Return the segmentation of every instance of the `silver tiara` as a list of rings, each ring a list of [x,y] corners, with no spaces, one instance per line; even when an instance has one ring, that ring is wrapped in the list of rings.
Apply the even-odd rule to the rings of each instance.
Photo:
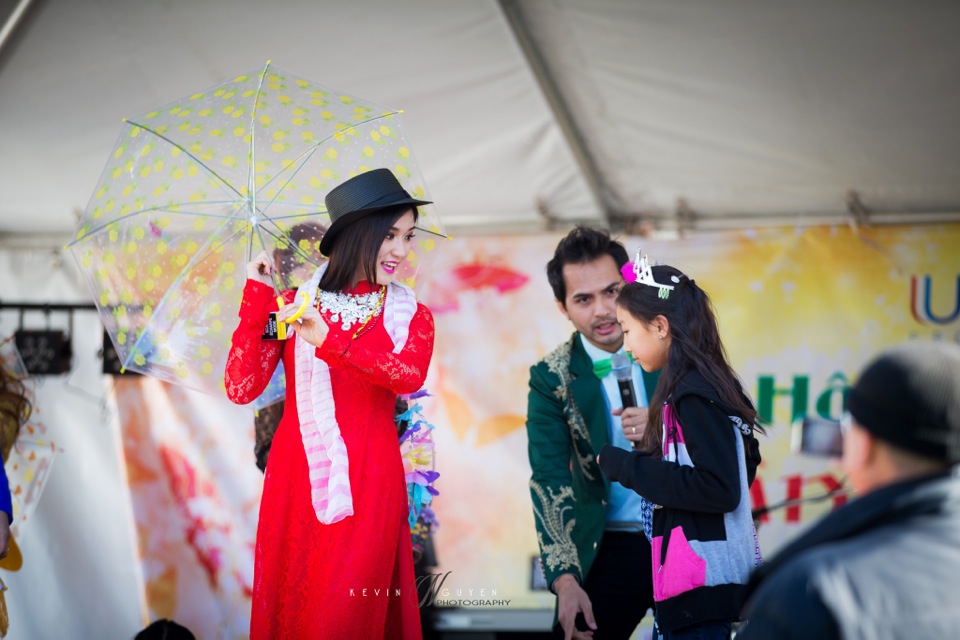
[[[674,288],[673,285],[662,284],[655,281],[653,277],[650,260],[646,254],[641,254],[640,249],[637,249],[635,260],[623,266],[622,273],[627,282],[634,282],[658,288],[658,296],[662,299],[667,299]],[[674,277],[674,282],[679,282],[678,278]]]

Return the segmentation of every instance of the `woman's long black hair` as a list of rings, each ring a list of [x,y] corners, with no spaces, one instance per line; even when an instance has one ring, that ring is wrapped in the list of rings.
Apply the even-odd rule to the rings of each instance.
[[[739,378],[728,362],[711,302],[708,296],[696,283],[674,267],[659,264],[651,269],[655,282],[675,286],[667,298],[659,298],[659,288],[639,283],[629,283],[623,286],[616,303],[637,319],[650,325],[658,315],[668,319],[671,341],[667,361],[663,368],[654,394],[650,401],[648,424],[639,448],[658,457],[662,451],[662,435],[661,430],[663,406],[674,392],[680,379],[690,370],[699,372],[731,411],[763,433],[763,427],[757,424],[757,411],[743,391]]]
[[[373,212],[362,216],[344,228],[339,234],[330,252],[328,266],[319,283],[319,288],[325,291],[334,292],[342,291],[352,287],[359,267],[365,279],[375,283],[377,274],[377,258],[381,247],[388,232],[407,211],[413,211],[415,223],[418,216],[418,210],[408,205],[401,205]]]

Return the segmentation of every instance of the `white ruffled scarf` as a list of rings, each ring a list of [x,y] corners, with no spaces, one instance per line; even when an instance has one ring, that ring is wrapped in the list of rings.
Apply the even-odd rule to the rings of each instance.
[[[353,507],[349,476],[349,464],[347,452],[336,418],[329,368],[325,361],[317,357],[314,346],[295,337],[295,391],[301,433],[308,464],[312,503],[318,520],[325,524],[335,523],[353,514]],[[394,344],[393,353],[400,353],[407,340],[410,323],[417,307],[416,296],[410,288],[396,282],[391,282],[382,313],[385,327]],[[300,300],[300,294],[305,293],[313,306],[321,277],[327,268],[325,263],[318,269],[310,280],[299,287],[296,299]]]

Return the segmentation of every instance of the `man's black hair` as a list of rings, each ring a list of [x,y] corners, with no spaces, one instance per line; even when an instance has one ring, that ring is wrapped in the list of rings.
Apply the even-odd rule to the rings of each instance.
[[[612,256],[619,271],[629,260],[627,252],[621,243],[612,239],[608,231],[584,226],[577,226],[559,242],[553,257],[548,263],[546,268],[548,280],[558,301],[565,306],[566,286],[563,276],[563,267],[568,264],[581,264],[595,261],[605,255]]]

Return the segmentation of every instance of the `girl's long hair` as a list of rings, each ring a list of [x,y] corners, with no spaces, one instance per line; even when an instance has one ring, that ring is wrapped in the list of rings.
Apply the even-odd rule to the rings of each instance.
[[[320,281],[319,288],[325,291],[334,292],[342,291],[352,287],[359,267],[364,278],[375,284],[377,272],[377,257],[388,232],[405,213],[412,210],[415,223],[418,216],[418,210],[408,205],[401,205],[363,215],[342,229],[330,251],[328,266]]]
[[[7,458],[22,424],[27,421],[32,411],[32,407],[23,381],[15,375],[4,366],[0,365],[0,451],[4,460]]]
[[[662,451],[662,435],[661,430],[663,406],[675,391],[680,379],[689,371],[699,372],[730,411],[763,433],[763,427],[758,425],[756,409],[745,395],[739,378],[728,362],[711,302],[708,296],[696,283],[673,266],[659,265],[652,267],[652,275],[656,282],[675,286],[667,298],[659,298],[659,288],[639,283],[629,283],[623,286],[617,300],[618,305],[637,319],[649,325],[660,315],[668,319],[671,342],[666,363],[663,368],[654,394],[650,401],[648,424],[639,448],[658,457]],[[680,281],[675,283],[671,278],[675,277]]]

